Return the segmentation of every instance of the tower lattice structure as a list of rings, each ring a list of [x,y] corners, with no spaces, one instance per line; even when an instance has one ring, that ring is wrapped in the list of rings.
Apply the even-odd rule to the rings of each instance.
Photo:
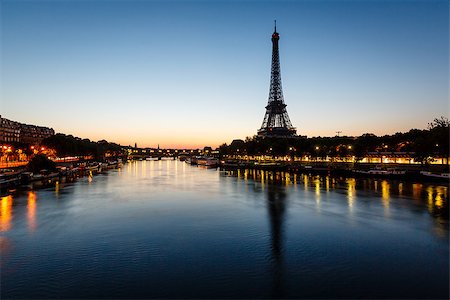
[[[258,131],[258,135],[263,136],[296,136],[296,129],[293,127],[288,115],[284,101],[282,90],[279,54],[279,48],[278,43],[280,38],[276,28],[276,21],[274,32],[272,35],[272,58],[271,75],[269,96],[265,114],[261,128]]]

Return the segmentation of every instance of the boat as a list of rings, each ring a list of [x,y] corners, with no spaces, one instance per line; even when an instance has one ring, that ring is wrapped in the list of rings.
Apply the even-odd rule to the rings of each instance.
[[[218,166],[219,164],[219,160],[215,158],[211,157],[201,157],[197,158],[197,164],[201,166],[214,167]]]
[[[238,161],[232,160],[223,160],[221,161],[220,162],[220,166],[226,168],[236,168],[240,167],[240,165]]]
[[[197,165],[198,157],[193,156],[191,157],[186,159],[185,162],[191,165]]]
[[[9,172],[2,172],[0,175],[0,190],[14,188],[20,181],[20,173],[18,172],[13,171]]]
[[[358,174],[373,175],[389,176],[392,175],[404,175],[406,174],[406,170],[403,170],[395,168],[390,168],[384,169],[380,167],[375,167],[375,168],[367,170],[353,170],[353,172]]]
[[[450,179],[450,173],[434,173],[426,171],[421,171],[420,174],[424,176],[429,178],[442,179]]]

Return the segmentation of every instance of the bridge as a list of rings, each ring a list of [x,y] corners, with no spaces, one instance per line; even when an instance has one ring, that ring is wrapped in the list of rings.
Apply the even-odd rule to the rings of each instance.
[[[163,157],[175,159],[180,156],[200,156],[205,155],[209,156],[219,154],[218,150],[212,150],[211,147],[206,147],[202,149],[172,149],[150,148],[142,148],[132,147],[124,147],[124,151],[128,154],[128,159],[135,159],[158,158],[163,158]]]

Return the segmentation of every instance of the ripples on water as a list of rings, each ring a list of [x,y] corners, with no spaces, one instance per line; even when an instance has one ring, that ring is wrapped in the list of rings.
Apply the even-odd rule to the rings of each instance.
[[[1,292],[2,298],[296,298],[448,298],[448,187],[444,185],[411,183],[397,181],[316,176],[252,170],[221,171],[190,166],[177,161],[144,161],[125,164],[123,168],[96,176],[92,181],[82,177],[75,183],[57,183],[54,187],[2,197],[0,207]]]

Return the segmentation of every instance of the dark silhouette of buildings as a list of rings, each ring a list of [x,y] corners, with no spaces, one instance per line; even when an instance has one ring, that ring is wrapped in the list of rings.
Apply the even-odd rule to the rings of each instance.
[[[26,124],[2,118],[0,114],[0,143],[13,143],[17,142],[33,144],[40,143],[43,139],[51,136],[55,134],[54,130],[51,128],[40,126]]]

